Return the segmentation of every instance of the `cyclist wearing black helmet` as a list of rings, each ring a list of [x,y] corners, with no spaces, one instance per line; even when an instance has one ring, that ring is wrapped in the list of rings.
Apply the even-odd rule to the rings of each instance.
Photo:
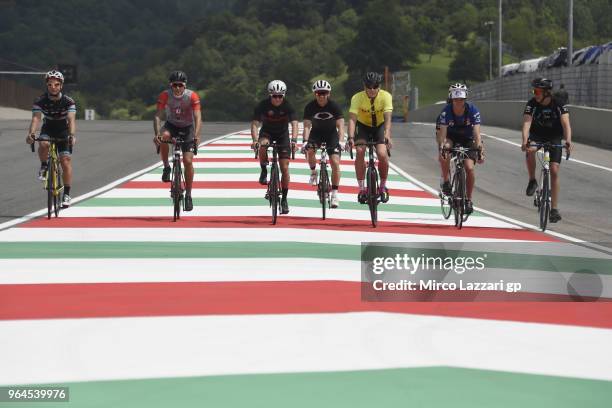
[[[359,187],[358,201],[362,204],[366,202],[365,167],[365,153],[366,149],[364,142],[373,141],[377,142],[376,151],[379,162],[378,166],[381,178],[379,191],[382,202],[388,202],[389,194],[386,185],[388,170],[388,157],[385,142],[390,150],[392,146],[391,133],[392,98],[390,93],[380,89],[382,75],[375,72],[367,72],[363,78],[364,90],[352,96],[349,112],[348,137],[347,149],[354,144],[356,149],[355,169]]]
[[[72,166],[71,161],[72,147],[76,142],[75,132],[76,128],[76,105],[74,100],[62,92],[64,81],[64,75],[59,71],[54,69],[46,73],[45,77],[47,92],[35,100],[33,105],[31,122],[26,140],[28,144],[34,143],[33,137],[41,122],[43,122],[40,132],[40,139],[38,152],[41,164],[37,179],[42,181],[46,179],[47,163],[50,145],[48,141],[50,137],[62,139],[57,145],[58,153],[63,172],[64,191],[62,201],[62,207],[69,207],[71,203],[70,191],[72,178]]]
[[[553,98],[552,91],[553,85],[551,79],[541,78],[535,78],[532,83],[534,97],[528,101],[524,111],[522,133],[522,142],[521,149],[526,152],[526,164],[529,176],[529,181],[526,191],[527,196],[532,196],[537,188],[537,183],[535,175],[536,165],[535,155],[537,149],[528,147],[529,142],[550,142],[554,144],[561,144],[561,139],[565,138],[565,147],[571,152],[572,144],[571,139],[572,137],[568,107]],[[552,206],[549,220],[553,223],[560,221],[561,216],[558,210],[558,194],[560,186],[559,169],[563,150],[559,147],[551,148],[550,156],[551,192]]]
[[[161,139],[167,141],[187,129],[187,136],[182,146],[183,158],[185,173],[186,194],[185,201],[185,211],[191,211],[193,207],[191,193],[194,174],[193,162],[193,147],[200,144],[201,118],[201,108],[200,99],[197,93],[186,88],[187,76],[183,71],[175,71],[170,74],[169,79],[170,86],[159,95],[157,103],[157,110],[154,120],[154,143],[160,147],[160,155],[164,165],[162,177],[162,182],[169,182],[171,170],[168,160],[169,146],[164,143],[160,144]],[[161,122],[164,115],[166,120],[162,127]]]

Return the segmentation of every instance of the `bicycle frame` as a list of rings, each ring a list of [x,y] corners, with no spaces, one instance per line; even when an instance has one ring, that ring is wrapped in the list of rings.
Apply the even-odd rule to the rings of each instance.
[[[313,144],[309,144],[307,148],[314,151],[319,150],[321,151],[319,162],[320,171],[319,172],[319,180],[317,186],[317,192],[319,200],[322,206],[322,219],[326,220],[326,212],[327,208],[331,208],[331,186],[329,174],[327,169],[328,157],[326,143],[323,142],[319,147]]]
[[[34,142],[31,145],[31,151],[35,152],[34,141],[43,142],[44,141],[49,142],[49,150],[47,164],[47,171],[44,182],[44,187],[47,192],[47,216],[49,220],[53,213],[57,218],[61,209],[60,196],[64,189],[63,180],[63,173],[57,150],[57,141],[63,141],[63,139],[54,138],[44,139],[33,137]]]
[[[269,201],[272,212],[272,224],[275,225],[277,220],[278,213],[280,209],[281,203],[280,194],[281,196],[280,175],[280,169],[278,163],[278,146],[275,140],[271,140],[266,149],[272,148],[272,155],[270,176],[265,197]],[[257,144],[257,151],[259,148],[259,144]]]
[[[446,197],[441,191],[440,195],[443,216],[447,219],[454,212],[455,225],[459,230],[470,215],[465,213],[465,204],[467,200],[467,177],[464,163],[466,159],[470,159],[468,153],[475,151],[479,151],[479,149],[469,148],[462,146],[457,146],[450,148],[443,148],[442,152],[447,152],[451,154],[449,166],[450,180],[452,188],[452,193],[450,197]],[[447,201],[450,206],[449,211],[444,211]]]

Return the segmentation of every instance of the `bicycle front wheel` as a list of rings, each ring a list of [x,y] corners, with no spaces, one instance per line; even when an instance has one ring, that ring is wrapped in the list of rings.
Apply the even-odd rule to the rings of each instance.
[[[322,219],[325,220],[326,218],[326,208],[328,207],[329,191],[329,178],[327,172],[326,166],[322,166],[320,172],[319,183],[318,185],[320,202],[322,207]]]
[[[47,215],[50,220],[53,212],[54,197],[55,181],[55,168],[54,163],[50,157],[48,162],[47,169],[47,179],[46,183],[47,193],[47,208],[48,210]]]
[[[53,197],[54,195],[54,214],[56,218],[59,216],[59,213],[62,206],[62,202],[61,195],[63,191],[63,186],[62,171],[61,166],[59,162],[55,161],[55,168],[54,192]]]
[[[542,185],[541,194],[539,202],[539,213],[540,227],[543,232],[546,230],[549,216],[550,212],[550,191],[549,174],[545,173],[542,178]]]
[[[370,212],[372,225],[373,227],[377,227],[377,215],[378,193],[378,180],[377,171],[375,167],[368,167],[366,181],[367,179],[367,193],[368,195],[367,200]]]
[[[173,188],[173,221],[175,222],[180,219],[181,205],[182,196],[181,185],[181,167],[180,162],[173,164],[172,190]]]
[[[455,173],[455,177],[453,185],[453,195],[452,195],[455,218],[455,226],[461,230],[464,219],[465,207],[466,195],[465,197],[466,182],[465,171],[462,167]]]
[[[280,203],[279,196],[279,192],[280,186],[278,165],[274,162],[271,169],[271,174],[269,188],[269,195],[270,203],[272,210],[272,224],[276,225]]]

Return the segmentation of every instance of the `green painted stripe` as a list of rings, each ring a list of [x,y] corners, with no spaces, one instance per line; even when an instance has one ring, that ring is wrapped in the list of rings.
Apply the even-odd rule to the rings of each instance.
[[[74,258],[220,258],[314,258],[358,260],[360,256],[360,247],[353,245],[331,244],[320,244],[293,242],[244,242],[240,241],[232,242],[116,242],[99,241],[95,242],[4,242],[0,247],[0,259],[34,258],[41,259]]]
[[[85,207],[143,207],[166,206],[172,205],[169,195],[168,198],[93,198],[80,203],[74,206]],[[192,198],[194,206],[214,206],[218,207],[235,206],[262,206],[267,205],[262,193],[262,198]],[[395,204],[388,204],[381,204],[380,211],[389,211],[405,213],[432,214],[440,214],[440,208],[438,205],[430,206],[426,206]],[[288,201],[290,206],[310,208],[319,208],[322,206],[316,198],[316,192],[313,191],[313,200],[292,198],[289,196]],[[344,201],[340,203],[342,209],[369,211],[367,206],[351,201]],[[476,212],[471,216],[480,216],[484,215]]]
[[[196,168],[195,172],[199,174],[260,174],[260,166],[249,168]],[[298,175],[310,175],[311,173],[310,169],[304,168],[298,168],[290,167],[290,173]],[[389,174],[388,176],[388,180],[393,181],[408,182],[408,180],[401,175]],[[164,168],[160,167],[149,172],[149,174],[162,174]],[[343,170],[342,175],[352,175],[353,178],[356,172],[352,170]]]
[[[215,154],[242,154],[247,153],[252,154],[254,159],[254,151],[251,149],[238,150],[234,150],[210,149],[203,148],[198,151],[198,153]]]
[[[399,407],[470,408],[478,407],[497,408],[535,407],[549,408],[606,407],[612,399],[612,384],[604,381],[447,367],[424,367],[362,371],[215,376],[53,384],[70,388],[70,405],[85,408],[101,407],[126,408],[162,408],[183,406],[198,407],[234,407],[299,408],[326,407],[345,408]],[[45,403],[44,406],[65,407],[65,403]],[[24,404],[17,403],[9,406],[20,408]]]
[[[27,242],[3,242],[0,248],[0,259],[46,259],[69,258],[75,259],[96,258],[272,258],[308,258],[361,260],[362,246],[358,245],[298,242],[250,242],[246,241],[228,242],[153,242],[131,241],[119,242],[97,241],[73,242],[48,242],[31,241]],[[574,257],[487,252],[485,268],[499,268],[521,270],[531,270],[547,272],[567,272],[612,275],[612,261],[608,259],[597,259]],[[481,252],[411,248],[411,253],[405,248],[387,246],[372,252],[364,251],[364,259],[375,257],[394,257],[398,254],[406,253],[411,256],[440,257],[478,257],[484,254]],[[364,248],[373,249],[369,246]]]

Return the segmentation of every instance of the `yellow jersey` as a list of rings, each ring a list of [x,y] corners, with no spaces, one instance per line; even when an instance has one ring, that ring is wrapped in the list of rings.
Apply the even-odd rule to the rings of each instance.
[[[392,97],[390,93],[384,90],[380,89],[373,101],[367,96],[366,91],[362,91],[356,94],[352,97],[349,112],[357,115],[357,121],[368,126],[379,126],[384,123],[384,112],[392,112],[393,108],[392,103]],[[375,118],[376,124],[373,123],[373,116]]]

